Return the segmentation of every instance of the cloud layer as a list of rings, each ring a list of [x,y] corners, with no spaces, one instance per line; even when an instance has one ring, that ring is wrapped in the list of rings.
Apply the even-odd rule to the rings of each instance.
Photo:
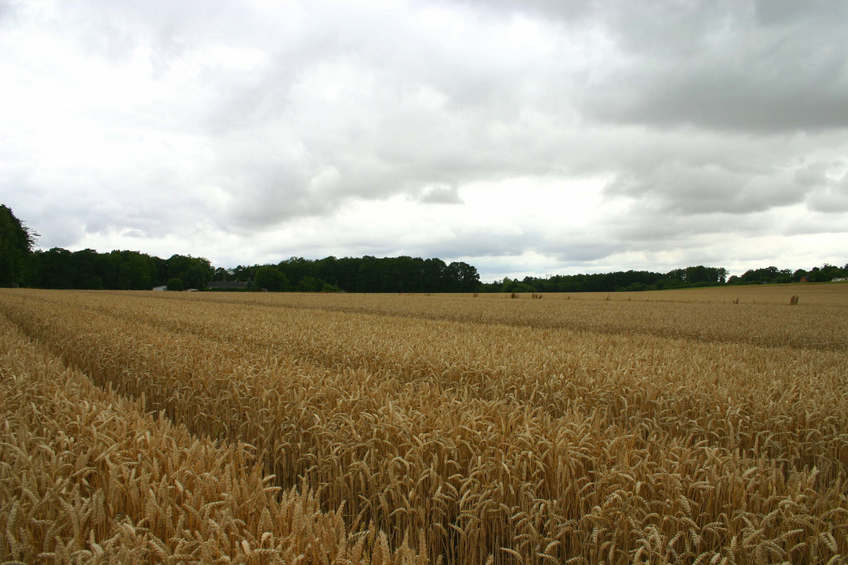
[[[131,248],[159,254],[192,253],[225,265],[278,260],[293,255],[409,254],[461,258],[477,265],[485,277],[634,268],[666,269],[702,261],[737,269],[763,265],[806,266],[827,261],[843,263],[848,226],[848,50],[844,41],[848,11],[843,2],[522,2],[442,1],[393,3],[345,2],[68,2],[0,2],[0,74],[12,78],[0,93],[0,199],[42,234],[41,246]]]

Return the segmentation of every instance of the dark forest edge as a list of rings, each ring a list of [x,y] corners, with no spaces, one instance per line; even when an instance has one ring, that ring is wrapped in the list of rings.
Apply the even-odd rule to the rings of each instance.
[[[842,268],[827,264],[807,270],[782,270],[772,267],[749,270],[741,276],[728,278],[725,268],[697,266],[673,270],[667,273],[632,270],[597,274],[555,275],[547,278],[529,277],[482,283],[475,267],[463,262],[446,263],[439,258],[397,257],[330,257],[314,260],[295,257],[274,264],[239,266],[232,269],[213,267],[208,259],[176,254],[166,259],[135,251],[114,251],[102,253],[89,249],[73,252],[65,249],[33,250],[36,234],[16,218],[9,207],[0,204],[0,286],[18,286],[57,289],[149,290],[155,288],[174,290],[244,290],[327,292],[602,292],[653,290],[738,284],[753,284],[801,282],[824,282],[848,277],[848,263]]]

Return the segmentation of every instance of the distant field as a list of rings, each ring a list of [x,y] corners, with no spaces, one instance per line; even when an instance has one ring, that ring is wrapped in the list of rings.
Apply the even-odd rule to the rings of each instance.
[[[0,560],[96,560],[101,553],[127,560],[294,562],[300,554],[304,563],[681,563],[842,563],[848,559],[848,284],[799,284],[630,293],[507,295],[185,293],[0,290],[0,406],[4,421],[0,439]]]

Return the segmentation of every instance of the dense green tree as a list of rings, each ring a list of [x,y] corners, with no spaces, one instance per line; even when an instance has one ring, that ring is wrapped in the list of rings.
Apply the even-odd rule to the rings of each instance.
[[[71,257],[74,273],[73,288],[84,289],[100,289],[104,288],[103,278],[100,273],[100,268],[101,260],[99,255],[95,250],[89,249],[86,249],[72,253]]]
[[[766,268],[750,269],[738,277],[733,277],[731,281],[727,281],[731,284],[763,284],[786,283],[792,282],[794,277],[793,272],[789,269],[779,269],[773,265]]]
[[[212,280],[219,281],[229,281],[236,280],[233,271],[220,267],[214,269],[212,276]]]
[[[0,286],[15,286],[22,283],[24,270],[34,242],[34,234],[15,216],[10,208],[4,205],[0,205]]]
[[[266,266],[261,266],[256,269],[253,282],[253,286],[257,289],[264,289],[270,291],[280,291],[289,290],[290,287],[289,278],[274,266],[268,265]]]
[[[66,249],[58,248],[52,248],[46,251],[37,251],[34,255],[34,260],[39,263],[38,276],[34,286],[49,288],[65,289],[74,288],[74,282],[77,276],[72,253]]]
[[[233,269],[233,279],[238,281],[245,282],[249,282],[254,278],[255,272],[258,266],[247,266],[239,265]]]
[[[312,276],[307,275],[300,280],[297,285],[297,290],[305,292],[317,292],[321,291],[325,283],[325,282]]]
[[[825,263],[821,268],[814,268],[810,280],[812,282],[828,282],[835,278],[844,276],[843,270],[836,266]]]
[[[442,284],[442,278],[447,266],[441,259],[435,258],[429,258],[421,262],[421,289],[427,291],[434,291],[441,288]]]
[[[201,289],[205,289],[212,279],[215,272],[208,259],[174,254],[166,262],[167,278],[180,278],[184,283],[187,288]]]
[[[150,256],[134,251],[113,251],[110,255],[117,264],[117,288],[127,290],[148,290],[152,288],[156,271],[156,267]]]
[[[278,270],[284,274],[289,281],[298,282],[308,276],[316,276],[315,269],[317,263],[300,257],[292,257],[287,260],[280,262],[277,266]]]
[[[536,290],[534,286],[527,282],[510,279],[509,277],[505,277],[501,284],[501,291],[504,292],[514,293],[527,292],[533,292]]]
[[[666,281],[672,281],[684,283],[684,286],[695,286],[719,284],[724,284],[727,276],[727,270],[723,268],[707,267],[700,265],[698,266],[693,266],[682,269],[676,269],[669,272],[663,277]],[[672,286],[667,284],[666,286]]]

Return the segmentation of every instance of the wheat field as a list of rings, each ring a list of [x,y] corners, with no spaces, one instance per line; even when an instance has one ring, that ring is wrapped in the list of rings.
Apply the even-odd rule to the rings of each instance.
[[[4,418],[0,444],[0,560],[99,562],[394,563],[846,563],[848,552],[848,284],[718,288],[640,293],[515,295],[398,295],[108,292],[9,290],[0,291],[0,405]]]

